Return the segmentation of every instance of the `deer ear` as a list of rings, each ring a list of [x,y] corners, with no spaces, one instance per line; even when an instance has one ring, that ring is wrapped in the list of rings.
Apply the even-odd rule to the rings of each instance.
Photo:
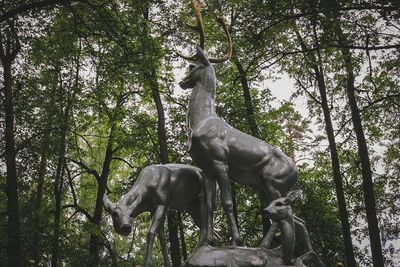
[[[196,56],[201,62],[204,66],[209,66],[210,64],[209,60],[208,59],[205,55],[202,49],[199,45],[196,45]]]
[[[103,202],[105,209],[108,213],[112,214],[115,208],[115,204],[114,204],[111,202],[106,194],[104,194],[103,197]]]
[[[302,190],[294,190],[296,191],[292,191],[288,193],[285,199],[285,203],[290,203],[294,201],[295,200],[299,199],[302,195]]]

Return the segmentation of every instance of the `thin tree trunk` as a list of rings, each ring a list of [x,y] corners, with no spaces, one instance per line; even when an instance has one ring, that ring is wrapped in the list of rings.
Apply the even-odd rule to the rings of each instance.
[[[146,64],[144,72],[144,79],[146,84],[150,87],[155,105],[157,110],[157,132],[159,145],[160,157],[161,162],[165,164],[169,162],[168,155],[167,138],[165,124],[165,116],[163,106],[160,95],[157,77],[157,69],[150,55],[148,62],[143,63]],[[173,211],[169,211],[167,216],[169,237],[171,255],[172,265],[175,267],[181,267],[181,255],[178,232],[179,218],[178,213]],[[143,47],[151,47],[151,36],[147,24],[149,20],[149,6],[147,6],[143,15],[145,21],[144,32]],[[144,55],[149,51],[143,51]]]
[[[33,225],[35,230],[33,234],[32,249],[32,257],[34,261],[35,266],[39,266],[40,261],[41,249],[41,239],[42,229],[41,222],[42,222],[41,218],[42,198],[43,200],[44,183],[46,172],[48,156],[49,148],[49,134],[47,133],[43,136],[42,144],[41,159],[39,165],[36,194],[34,213]]]
[[[328,102],[326,85],[322,66],[310,62],[321,62],[321,58],[319,54],[317,61],[314,56],[310,61],[306,55],[304,55],[308,64],[313,69],[317,83],[321,99],[319,103],[323,111],[326,132],[328,139],[331,157],[331,162],[336,195],[337,198],[343,237],[345,254],[347,266],[356,266],[356,263],[353,248],[347,209],[343,186],[343,181],[340,169],[340,164],[339,159],[330,111]],[[307,48],[300,34],[297,32],[297,36],[300,42],[302,49],[306,50]]]
[[[372,259],[374,267],[383,267],[384,265],[378,220],[376,214],[376,205],[374,192],[370,159],[361,119],[360,114],[355,95],[354,75],[351,54],[348,49],[341,49],[344,56],[345,66],[347,74],[347,86],[346,91],[351,111],[353,125],[356,136],[358,147],[358,152],[361,163],[363,183],[363,190],[366,213],[372,255]],[[343,46],[345,43],[340,42]]]
[[[17,266],[21,263],[20,236],[20,232],[19,228],[20,224],[19,219],[18,192],[18,188],[16,164],[14,122],[14,109],[12,85],[12,78],[11,65],[15,57],[9,57],[9,55],[4,53],[3,48],[2,50],[1,61],[3,66],[4,84],[4,99],[5,121],[5,150],[6,172],[6,184],[7,206],[8,221],[7,228],[7,261],[9,267]],[[0,39],[3,43],[3,38]]]
[[[100,226],[103,210],[103,195],[105,194],[107,185],[107,181],[110,171],[110,165],[112,160],[113,152],[113,146],[115,130],[115,123],[112,122],[112,126],[111,126],[105,155],[102,166],[102,171],[97,182],[98,182],[96,201],[93,217],[92,223],[96,225],[100,230]],[[90,243],[89,252],[94,266],[99,266],[99,250],[102,243],[101,238],[95,234],[90,234]]]
[[[55,200],[55,212],[54,216],[53,237],[52,255],[51,262],[51,267],[56,267],[58,263],[59,259],[59,237],[60,231],[61,211],[63,183],[65,162],[66,144],[66,140],[67,128],[69,109],[68,104],[64,113],[63,112],[62,124],[60,128],[59,138],[59,146],[57,166],[53,189]]]
[[[53,238],[51,262],[51,266],[54,267],[58,266],[59,256],[59,243],[60,227],[62,208],[62,195],[64,179],[66,147],[66,139],[69,126],[69,115],[71,111],[76,92],[77,87],[79,80],[81,43],[79,39],[79,51],[76,58],[76,70],[74,83],[72,93],[71,95],[65,94],[61,83],[59,84],[60,92],[60,123],[59,140],[58,144],[59,146],[57,167],[56,172],[53,191],[54,191],[55,203],[55,208],[53,232]],[[59,66],[55,66],[55,75],[61,75]],[[65,103],[65,108],[63,109]]]
[[[321,104],[323,111],[326,131],[328,138],[331,157],[331,161],[335,186],[336,195],[338,203],[340,219],[341,223],[344,242],[346,262],[348,266],[356,266],[356,263],[353,248],[351,237],[350,226],[344,193],[343,186],[342,178],[340,170],[340,164],[337,149],[333,127],[330,114],[326,92],[325,82],[324,81],[323,74],[317,71],[317,66],[315,69],[316,73],[315,73],[321,98]]]
[[[157,122],[157,132],[159,144],[160,156],[161,161],[164,165],[169,162],[168,155],[167,143],[167,139],[165,127],[165,118],[164,111],[160,95],[157,80],[153,78],[156,77],[156,72],[155,68],[151,65],[151,75],[147,75],[146,80],[150,83],[153,99],[156,105],[158,119]],[[178,228],[179,223],[179,219],[178,212],[173,211],[169,211],[167,216],[169,236],[171,255],[172,265],[175,267],[181,266],[181,255],[179,243]]]
[[[367,144],[365,137],[359,110],[355,94],[356,89],[354,84],[355,80],[351,53],[349,48],[343,48],[341,50],[344,60],[344,66],[347,74],[346,81],[346,92],[351,112],[351,117],[357,141],[359,158],[361,162],[363,191],[366,213],[368,229],[370,240],[373,265],[376,267],[383,267],[384,265],[378,220],[376,214],[376,205],[373,184],[371,166]],[[350,43],[349,42],[341,27],[340,15],[338,12],[339,2],[334,0],[331,10],[326,11],[327,18],[331,20],[333,28],[338,38],[338,44],[343,47]]]
[[[235,52],[235,50],[232,57],[232,58],[235,65],[239,73],[241,83],[243,92],[244,101],[246,109],[246,119],[251,131],[252,135],[258,138],[260,138],[260,134],[258,126],[256,122],[255,117],[254,109],[250,92],[250,89],[246,73],[244,69]]]
[[[244,101],[246,109],[246,119],[251,131],[251,133],[254,137],[261,138],[261,137],[257,123],[255,119],[254,109],[250,92],[250,89],[246,73],[237,55],[234,50],[232,58],[233,62],[235,65],[239,73],[243,92]],[[265,207],[266,208],[268,204],[267,198],[264,192],[260,191],[258,192],[260,208],[260,213],[262,221],[263,231],[263,236],[266,235],[271,224],[270,220],[266,217],[263,211]],[[237,210],[235,210],[235,211],[237,215]]]

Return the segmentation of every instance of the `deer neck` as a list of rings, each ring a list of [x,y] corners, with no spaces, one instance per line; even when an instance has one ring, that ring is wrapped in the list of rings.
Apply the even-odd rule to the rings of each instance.
[[[148,208],[144,200],[143,195],[137,187],[128,192],[128,193],[123,199],[124,204],[129,207],[130,210],[134,217],[147,210]]]
[[[187,123],[190,129],[194,129],[204,120],[208,118],[216,116],[215,109],[215,91],[216,83],[215,74],[211,65],[210,67],[210,71],[204,73],[203,77],[196,84],[192,91],[190,99],[187,117]]]

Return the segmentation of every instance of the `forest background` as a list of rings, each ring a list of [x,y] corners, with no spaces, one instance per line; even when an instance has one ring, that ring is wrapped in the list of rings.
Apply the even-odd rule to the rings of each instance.
[[[142,264],[150,218],[149,214],[140,215],[134,222],[132,235],[123,238],[113,231],[110,217],[103,212],[102,197],[105,192],[116,202],[133,184],[140,171],[147,165],[167,162],[192,163],[186,150],[187,134],[185,119],[189,93],[178,88],[177,82],[184,74],[187,63],[176,56],[175,51],[193,52],[197,38],[184,23],[194,21],[189,1],[87,0],[44,0],[14,1],[6,0],[0,2],[0,125],[0,266],[76,266],[129,266]],[[400,264],[400,179],[400,2],[394,0],[374,1],[208,0],[203,10],[208,55],[221,55],[225,49],[224,37],[215,19],[219,14],[225,17],[234,42],[231,61],[215,65],[217,78],[217,113],[233,126],[278,147],[295,161],[300,171],[297,187],[303,190],[303,200],[294,207],[297,215],[306,221],[314,248],[328,267],[340,262],[348,266],[395,266]],[[269,225],[261,219],[260,204],[264,200],[250,189],[234,185],[234,207],[244,245],[257,247]],[[170,252],[174,266],[179,266],[190,254],[198,238],[198,230],[187,215],[170,211],[167,224]],[[277,99],[271,92],[271,80],[286,76],[294,86],[292,96],[287,100]],[[222,245],[230,242],[225,216],[219,208],[215,218]],[[161,251],[156,241],[153,266],[162,266]],[[300,113],[295,104],[300,98],[305,105],[308,114]]]

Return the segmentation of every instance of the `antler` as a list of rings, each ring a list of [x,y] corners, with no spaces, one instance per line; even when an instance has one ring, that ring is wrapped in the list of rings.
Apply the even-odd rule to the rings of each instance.
[[[204,44],[205,40],[204,33],[204,28],[201,13],[201,9],[204,5],[194,0],[191,1],[193,10],[194,10],[197,24],[195,25],[191,25],[187,23],[186,24],[187,26],[193,30],[198,32],[200,36],[200,46],[203,50],[204,48]],[[176,52],[179,56],[187,60],[191,60],[192,61],[196,60],[196,54],[191,56],[186,56],[178,52]]]
[[[219,58],[209,58],[209,61],[212,63],[220,63],[229,60],[232,54],[232,41],[231,36],[228,29],[224,19],[223,17],[218,17],[217,20],[217,22],[219,22],[223,28],[227,41],[228,45],[227,44],[227,49],[226,53],[223,57]]]
[[[194,0],[192,0],[192,7],[194,10],[197,23],[197,25],[195,26],[188,24],[187,24],[190,28],[199,33],[200,37],[200,46],[203,50],[204,48],[204,40],[205,42],[204,28],[201,13],[201,7],[204,7],[204,5]],[[210,63],[220,63],[229,60],[232,54],[232,41],[231,36],[227,27],[225,21],[223,17],[219,17],[218,16],[217,21],[222,27],[227,39],[228,45],[226,54],[223,57],[219,58],[209,58]],[[195,54],[191,56],[186,56],[178,52],[176,52],[179,56],[187,60],[193,61],[197,59],[197,55]]]

